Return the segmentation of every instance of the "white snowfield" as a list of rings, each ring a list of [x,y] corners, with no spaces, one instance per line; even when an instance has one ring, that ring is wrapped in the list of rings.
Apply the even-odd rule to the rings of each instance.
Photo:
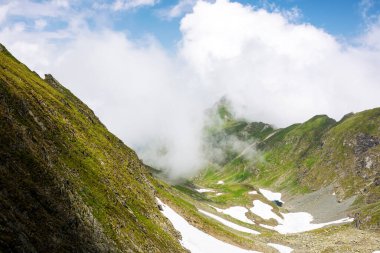
[[[224,194],[222,193],[216,193],[216,196],[220,196]]]
[[[224,184],[224,181],[221,180],[216,183],[220,185]]]
[[[273,207],[259,200],[254,200],[253,203],[253,207],[249,210],[253,213],[259,216],[264,219],[268,219],[267,220],[272,218],[276,220],[277,222],[281,223],[282,221],[282,219],[276,214],[272,211]]]
[[[226,209],[222,209],[212,206],[210,207],[212,207],[219,212],[222,213],[226,214],[234,218],[246,223],[250,224],[254,224],[254,222],[246,217],[246,213],[250,211],[246,208],[241,206],[236,206],[230,207]]]
[[[272,247],[276,249],[281,253],[289,253],[293,251],[293,249],[289,247],[283,245],[272,243],[268,243],[267,245]]]
[[[342,219],[324,223],[320,223],[316,224],[310,223],[313,221],[313,217],[311,214],[304,212],[298,212],[296,213],[286,213],[288,214],[281,213],[284,217],[282,224],[278,225],[274,227],[264,225],[260,225],[263,227],[274,230],[282,234],[284,234],[304,232],[316,229],[321,228],[328,225],[344,223],[351,222],[355,219],[346,217]]]
[[[170,220],[176,230],[180,232],[182,236],[181,244],[193,253],[207,253],[211,252],[226,253],[259,253],[258,251],[246,250],[224,242],[217,239],[207,234],[191,225],[183,218],[168,206],[163,203],[156,197],[158,204],[162,205],[163,209],[162,213]]]
[[[252,234],[256,234],[254,235],[260,234],[260,232],[244,227],[229,221],[222,218],[218,216],[203,210],[199,209],[198,210],[198,211],[205,215],[218,221],[224,225],[236,230],[239,231]]]
[[[281,199],[282,194],[280,193],[276,193],[269,190],[261,189],[259,189],[261,194],[270,201],[278,200],[279,201],[284,202]]]
[[[252,208],[248,209],[241,206],[233,206],[226,209],[222,209],[212,206],[217,212],[226,214],[236,219],[249,224],[255,224],[252,220],[248,219],[246,215],[249,211],[267,220],[273,218],[279,223],[275,226],[260,224],[259,225],[268,229],[274,230],[282,234],[299,233],[321,228],[328,225],[351,222],[355,219],[347,217],[339,220],[316,224],[312,224],[313,216],[309,213],[305,212],[285,213],[281,213],[282,217],[273,212],[273,207],[259,200],[254,200]],[[192,252],[201,253],[215,252],[215,249],[218,249],[218,253],[228,253],[232,252],[240,253],[257,252],[243,249],[237,247],[218,240],[211,236],[192,226],[184,219],[176,213],[169,207],[165,205],[158,199],[157,200],[163,207],[163,214],[172,222],[174,227],[183,235],[182,244]],[[256,235],[261,234],[258,231],[236,224],[216,215],[203,210],[198,209],[199,212],[235,230]],[[270,201],[281,201],[282,194],[263,189],[258,190],[264,197]],[[267,244],[276,249],[281,253],[289,253],[294,250],[288,246],[272,243]],[[212,189],[202,189],[196,189],[199,193],[208,192],[214,192],[218,196],[221,194]],[[251,191],[247,194],[258,194],[258,191]],[[380,251],[375,251],[372,253],[380,253]],[[223,181],[219,181],[218,184],[222,184]]]
[[[204,189],[200,188],[202,189],[197,189],[195,190],[201,193],[214,192],[215,192],[215,190],[209,189]]]
[[[274,230],[282,234],[296,233],[309,231],[323,227],[329,225],[343,223],[352,222],[354,218],[349,218],[347,217],[342,219],[324,223],[314,224],[312,223],[313,219],[312,215],[306,212],[286,213],[281,213],[283,218],[280,217],[272,211],[272,207],[269,205],[264,203],[259,200],[253,200],[253,206],[250,211],[264,219],[268,219],[273,218],[280,224],[276,226],[270,226],[261,224],[259,225],[263,227],[269,229]],[[260,189],[260,192],[269,200],[281,200],[281,193],[274,193],[266,190]]]

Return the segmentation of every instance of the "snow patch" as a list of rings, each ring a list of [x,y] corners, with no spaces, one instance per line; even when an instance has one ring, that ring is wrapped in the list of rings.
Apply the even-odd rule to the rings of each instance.
[[[223,185],[224,183],[225,182],[221,180],[216,183],[219,185]]]
[[[262,224],[259,225],[268,229],[274,230],[282,234],[296,233],[308,231],[320,228],[329,225],[343,223],[352,222],[354,218],[344,218],[342,219],[324,223],[314,224],[312,222],[314,218],[311,214],[306,212],[286,213],[281,213],[283,218],[280,217],[272,211],[273,207],[259,200],[254,200],[253,203],[254,206],[250,209],[251,212],[259,216],[264,219],[269,219],[273,218],[277,221],[279,225],[275,226],[271,226]]]
[[[260,226],[270,229],[274,230],[282,234],[286,234],[303,232],[321,228],[328,225],[352,222],[354,218],[345,218],[329,222],[316,224],[310,223],[313,221],[313,217],[311,214],[304,212],[299,212],[295,213],[281,213],[285,219],[282,219],[279,225],[275,226],[270,226],[261,224]]]
[[[224,194],[222,193],[216,193],[216,196],[220,196]]]
[[[199,188],[201,189],[196,189],[196,191],[198,191],[200,193],[215,192],[215,190],[209,189],[205,189]]]
[[[273,218],[274,219],[280,223],[282,223],[282,219],[272,211],[273,207],[259,200],[254,200],[253,203],[253,207],[249,210],[253,213],[259,216],[264,219],[269,219]]]
[[[253,234],[260,234],[260,232],[254,230],[241,226],[229,221],[222,218],[218,216],[205,211],[200,209],[198,209],[198,211],[205,215],[210,217],[229,227],[242,232]]]
[[[212,207],[219,212],[222,213],[226,214],[234,218],[246,223],[250,224],[254,224],[255,223],[246,217],[246,213],[250,211],[246,208],[241,206],[236,206],[230,207],[226,209],[220,209],[213,206],[210,207]]]
[[[289,247],[283,245],[271,243],[268,243],[267,245],[276,249],[281,253],[289,253],[293,251],[293,249]]]
[[[269,190],[261,189],[261,188],[259,189],[261,194],[270,201],[272,201],[277,200],[283,202],[281,199],[282,194],[280,193],[273,192]]]
[[[248,193],[248,194],[253,195],[258,194],[258,192],[256,191],[251,191],[249,192]]]
[[[157,202],[161,205],[163,209],[162,213],[170,220],[176,230],[180,232],[182,236],[181,244],[193,253],[206,253],[218,251],[216,252],[220,253],[232,253],[230,252],[239,253],[259,253],[258,251],[246,250],[224,242],[219,240],[200,230],[189,224],[187,221],[168,206],[163,203],[156,197]]]

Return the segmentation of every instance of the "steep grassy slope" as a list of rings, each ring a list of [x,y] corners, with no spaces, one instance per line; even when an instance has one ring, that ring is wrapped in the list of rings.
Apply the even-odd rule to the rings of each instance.
[[[90,109],[49,75],[43,80],[14,58],[4,47],[0,44],[0,252],[184,252],[179,243],[177,233],[159,211],[154,197],[155,191],[152,179],[134,152],[126,146],[106,129]]]
[[[238,122],[228,111],[228,107],[223,106],[224,115],[230,115],[226,117],[219,117],[223,128],[208,128],[207,135],[217,140],[216,144],[223,143],[223,138],[227,139],[231,136],[239,136],[239,140],[251,143],[251,152],[256,151],[252,157],[243,154],[250,152],[235,153],[231,157],[231,152],[222,145],[221,149],[227,159],[222,163],[211,162],[193,182],[205,186],[216,187],[218,180],[226,181],[224,192],[228,192],[235,188],[240,188],[242,193],[234,196],[244,201],[244,186],[251,187],[262,186],[286,192],[290,195],[310,192],[332,185],[339,201],[353,196],[357,197],[351,211],[352,216],[356,213],[357,224],[362,227],[380,229],[380,108],[348,115],[338,122],[324,115],[318,115],[301,124],[295,124],[286,128],[276,130],[266,127],[268,132],[261,136],[256,133],[253,137],[244,138],[247,134],[241,132],[245,129],[233,127]],[[222,201],[228,201],[229,195],[216,198]],[[214,129],[210,133],[209,129]]]
[[[321,138],[325,132],[329,130],[336,122],[324,115],[314,117],[302,124],[296,124],[278,131],[267,139],[259,143],[258,147],[263,153],[264,159],[255,165],[259,168],[260,173],[259,178],[265,182],[272,183],[274,182],[282,188],[287,188],[291,190],[293,186],[303,186],[300,182],[303,178],[303,168],[309,168],[320,155],[314,153],[322,147]],[[300,187],[295,187],[295,190],[300,190]]]

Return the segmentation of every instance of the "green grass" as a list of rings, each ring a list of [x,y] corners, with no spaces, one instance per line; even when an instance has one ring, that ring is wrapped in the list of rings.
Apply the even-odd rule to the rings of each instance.
[[[154,189],[150,181],[153,180],[133,150],[124,145],[122,141],[109,132],[89,108],[70,92],[58,83],[48,83],[12,57],[4,48],[0,53],[0,99],[5,102],[0,104],[1,128],[1,154],[12,159],[17,168],[28,162],[26,152],[35,165],[29,170],[40,169],[59,182],[65,182],[61,189],[65,197],[58,202],[45,193],[40,193],[44,198],[48,198],[52,205],[71,211],[83,228],[79,233],[85,234],[86,238],[77,244],[100,242],[116,246],[110,251],[161,252],[183,252],[173,229],[169,230],[162,229],[169,224],[156,207],[154,196]],[[24,195],[24,191],[33,191],[34,186],[48,189],[49,181],[33,179],[15,174],[14,182],[21,184],[14,194]],[[53,220],[65,219],[54,212],[60,213],[59,209],[43,218]],[[40,239],[51,236],[37,227],[34,233]],[[103,235],[96,239],[92,224],[96,224]],[[13,167],[7,167],[6,174],[17,173]],[[49,226],[54,227],[54,222],[49,221]],[[51,191],[60,186],[52,185]],[[32,204],[24,202],[25,206]],[[19,148],[22,152],[14,150]],[[31,223],[39,221],[31,220]],[[55,228],[58,232],[60,227]],[[45,225],[41,223],[41,228]]]
[[[355,150],[358,136],[363,135],[380,139],[380,108],[373,109],[350,115],[338,122],[324,115],[318,115],[301,124],[294,124],[286,128],[277,130],[268,128],[268,133],[262,136],[258,135],[265,125],[264,123],[249,123],[243,120],[239,120],[229,117],[223,128],[215,129],[210,138],[217,136],[218,142],[222,142],[224,138],[235,136],[241,141],[257,141],[256,147],[258,151],[255,158],[248,160],[242,157],[236,158],[238,154],[234,154],[225,149],[226,158],[223,164],[213,164],[208,166],[194,179],[195,183],[210,187],[220,187],[215,185],[218,180],[223,180],[227,183],[223,192],[229,192],[227,188],[235,184],[245,184],[253,188],[260,187],[265,187],[291,194],[302,194],[334,184],[340,189],[338,198],[343,199],[353,196],[358,196],[359,201],[355,204],[356,208],[366,213],[370,210],[374,209],[374,215],[366,218],[363,222],[372,226],[378,222],[379,215],[371,202],[380,203],[380,192],[373,182],[378,175],[380,163],[380,145],[371,148],[359,155]],[[242,194],[227,194],[223,197],[214,198],[222,203],[228,203],[228,198],[245,198]],[[372,159],[373,168],[369,169],[362,166],[368,157]],[[257,128],[252,137],[246,134],[249,125]]]

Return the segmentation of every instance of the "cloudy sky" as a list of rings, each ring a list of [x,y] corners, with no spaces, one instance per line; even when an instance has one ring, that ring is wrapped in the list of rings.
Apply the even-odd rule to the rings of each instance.
[[[0,41],[18,58],[40,74],[51,73],[92,108],[109,129],[138,151],[146,162],[171,169],[174,175],[188,175],[201,166],[199,149],[204,110],[210,107],[224,95],[230,99],[238,116],[254,121],[263,121],[281,127],[306,120],[317,114],[326,114],[338,120],[345,114],[380,106],[380,0],[266,0],[246,1],[219,0],[213,1],[179,0],[166,1],[162,0],[45,0],[0,0]],[[167,152],[165,156],[157,156],[157,149],[162,151],[164,146]]]

